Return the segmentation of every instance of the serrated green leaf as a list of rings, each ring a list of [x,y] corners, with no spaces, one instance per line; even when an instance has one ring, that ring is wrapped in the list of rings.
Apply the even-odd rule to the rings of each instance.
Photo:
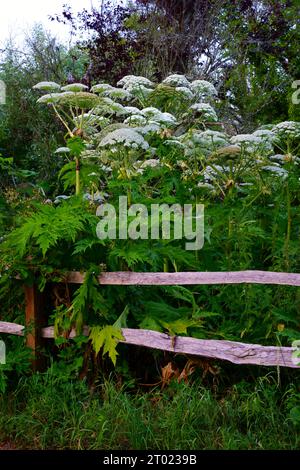
[[[162,332],[163,330],[162,326],[154,319],[152,317],[146,316],[139,325],[140,328],[154,331]]]
[[[164,328],[168,331],[169,335],[173,336],[183,334],[187,334],[187,329],[188,327],[192,327],[199,326],[199,323],[198,323],[191,319],[183,318],[177,320],[173,322],[168,322],[160,321],[160,322]]]
[[[108,325],[104,327],[98,326],[92,327],[90,333],[89,338],[91,341],[96,354],[97,356],[99,353],[101,348],[103,348],[102,355],[108,354],[114,365],[116,364],[116,358],[118,354],[116,350],[117,345],[119,341],[124,340],[121,330],[112,325]]]
[[[105,244],[103,240],[97,239],[92,239],[87,238],[80,240],[76,243],[75,248],[72,254],[73,255],[81,254],[85,253],[87,249],[91,248],[96,245],[103,245]]]
[[[79,157],[85,148],[85,145],[82,139],[78,136],[77,136],[69,139],[68,138],[67,145],[67,146],[70,150],[71,155],[76,156],[74,157]]]
[[[119,317],[113,325],[114,327],[119,329],[123,328],[127,328],[127,318],[129,311],[129,309],[128,304],[124,309],[122,313],[121,313]]]

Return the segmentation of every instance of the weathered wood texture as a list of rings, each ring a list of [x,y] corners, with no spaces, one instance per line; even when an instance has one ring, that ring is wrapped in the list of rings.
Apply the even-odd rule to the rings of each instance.
[[[235,364],[245,365],[248,364],[266,366],[279,366],[293,368],[300,368],[292,362],[292,353],[294,349],[291,347],[285,347],[265,346],[220,340],[211,340],[197,339],[189,337],[181,337],[179,336],[174,339],[166,334],[148,330],[136,329],[128,329],[121,329],[124,337],[124,343],[173,352],[216,359],[225,360]],[[21,335],[23,334],[21,325],[0,322],[0,332]],[[47,327],[42,329],[41,334],[43,338],[54,338],[54,327]],[[88,336],[88,326],[84,327],[84,334]],[[73,338],[76,334],[74,329],[69,336]]]
[[[43,338],[41,334],[41,328],[47,324],[46,317],[44,310],[44,295],[39,292],[37,286],[24,286],[25,294],[25,324],[28,331],[26,338],[26,343],[29,348],[32,349],[32,365],[34,370],[40,370],[43,368],[45,361],[41,352],[43,345]]]
[[[0,333],[12,334],[15,335],[20,336],[24,336],[24,327],[23,325],[15,324],[16,323],[2,322],[1,320],[0,325]]]
[[[180,337],[172,338],[165,334],[147,330],[123,329],[123,333],[126,343],[157,349],[230,361],[235,364],[249,364],[271,366],[299,367],[292,362],[292,356],[293,348],[255,345],[229,341],[217,340],[201,340],[193,338]],[[159,273],[111,272],[105,272],[98,276],[99,284],[106,285],[200,285],[231,284],[268,284],[294,286],[300,286],[300,274],[294,273],[255,271],[240,271],[236,272],[193,272]],[[26,327],[33,326],[33,330],[28,334],[27,341],[28,346],[32,348],[34,353],[34,366],[38,358],[38,350],[43,338],[54,338],[53,327],[40,328],[45,325],[43,309],[41,307],[41,297],[36,288],[26,288]],[[0,332],[19,335],[23,334],[23,326],[0,321]],[[65,282],[77,284],[82,284],[86,273],[70,272],[65,276]],[[72,331],[70,336],[74,337],[76,332]],[[88,327],[85,327],[85,334],[88,334]]]
[[[236,272],[186,272],[164,273],[147,273],[125,272],[105,272],[98,276],[99,284],[108,285],[197,285],[202,284],[206,285],[217,284],[241,284],[245,283],[264,284],[271,284],[295,286],[300,286],[300,274],[296,273],[271,272],[265,271],[238,271]],[[84,280],[84,273],[76,272],[70,272],[66,277],[66,281],[70,283],[81,284]]]

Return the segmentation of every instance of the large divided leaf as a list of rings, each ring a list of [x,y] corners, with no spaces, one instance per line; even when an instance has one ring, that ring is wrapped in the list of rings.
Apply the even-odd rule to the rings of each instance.
[[[38,246],[44,257],[50,248],[56,246],[60,240],[75,242],[76,237],[81,231],[85,230],[87,225],[91,225],[92,217],[82,206],[74,205],[70,202],[63,204],[57,207],[45,205],[38,206],[38,211],[34,214],[20,227],[13,232],[7,239],[7,243],[15,248],[19,255],[23,256],[29,244]]]
[[[116,349],[118,342],[124,340],[121,330],[112,325],[108,325],[104,327],[97,326],[93,327],[92,326],[89,337],[92,342],[93,347],[97,356],[101,348],[103,348],[102,355],[108,354],[114,365],[116,364],[116,358],[118,354]]]

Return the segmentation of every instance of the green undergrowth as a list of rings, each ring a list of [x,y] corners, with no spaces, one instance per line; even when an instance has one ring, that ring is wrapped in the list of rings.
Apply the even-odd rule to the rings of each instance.
[[[67,381],[58,376],[56,369],[51,366],[46,373],[21,378],[17,388],[0,397],[0,443],[8,443],[18,449],[130,449],[177,449],[300,449],[300,391],[294,384],[278,386],[276,374],[270,373],[247,382],[243,380],[233,385],[218,387],[206,387],[200,378],[189,384],[173,382],[162,390],[159,386],[146,391],[137,388],[133,390],[127,385],[119,385],[118,381],[111,379],[98,384],[91,390],[84,381]]]

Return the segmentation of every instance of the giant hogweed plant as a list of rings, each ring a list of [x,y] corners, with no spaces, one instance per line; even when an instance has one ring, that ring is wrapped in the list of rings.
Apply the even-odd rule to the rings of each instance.
[[[104,83],[95,84],[89,92],[84,85],[75,84],[62,87],[57,83],[41,82],[34,89],[48,92],[38,99],[41,104],[52,107],[54,114],[66,129],[66,143],[56,151],[54,157],[62,154],[66,161],[59,174],[66,193],[48,205],[37,204],[34,213],[6,238],[0,247],[3,264],[1,284],[3,295],[10,284],[8,279],[18,273],[25,282],[38,281],[42,290],[48,280],[61,281],[66,271],[75,270],[87,271],[85,283],[75,291],[54,289],[53,314],[56,335],[66,337],[74,326],[80,335],[86,323],[91,327],[90,339],[97,354],[101,350],[115,362],[117,342],[121,339],[120,326],[126,325],[194,336],[274,342],[299,336],[298,310],[300,299],[295,290],[256,286],[182,288],[99,287],[96,277],[103,269],[149,271],[268,269],[298,271],[300,262],[298,246],[299,220],[299,159],[300,123],[288,122],[262,126],[251,134],[227,135],[214,108],[218,93],[213,85],[203,80],[190,81],[184,76],[175,74],[156,85],[144,77],[126,76],[115,87]],[[96,236],[96,205],[108,201],[117,207],[118,197],[126,193],[129,203],[205,203],[205,245],[199,253],[184,250],[184,240],[99,240]]]

